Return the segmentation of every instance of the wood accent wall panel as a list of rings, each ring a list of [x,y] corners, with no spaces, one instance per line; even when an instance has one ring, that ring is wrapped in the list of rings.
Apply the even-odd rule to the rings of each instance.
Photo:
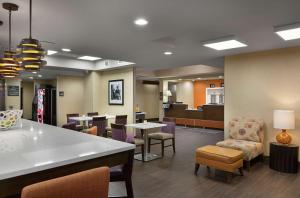
[[[209,88],[210,86],[210,84],[215,84],[215,87],[221,87],[221,83],[224,83],[224,79],[216,79],[214,80],[198,80],[194,81],[194,108],[198,108],[196,107],[201,106],[205,104],[206,104],[206,88]]]

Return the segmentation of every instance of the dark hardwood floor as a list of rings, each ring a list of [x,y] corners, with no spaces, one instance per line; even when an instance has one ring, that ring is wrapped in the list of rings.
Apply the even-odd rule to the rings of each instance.
[[[136,161],[134,163],[133,182],[135,197],[140,198],[221,198],[300,198],[300,178],[299,174],[291,174],[279,173],[268,168],[267,160],[264,163],[258,162],[252,166],[250,172],[245,171],[244,177],[236,175],[230,184],[225,182],[226,178],[223,172],[211,170],[211,176],[207,172],[205,167],[200,168],[198,176],[194,176],[193,172],[194,168],[194,152],[197,147],[209,144],[213,144],[223,139],[223,131],[204,129],[196,129],[180,127],[176,129],[176,145],[177,153],[173,155],[171,146],[166,150],[164,158],[149,162],[143,163]],[[153,153],[160,153],[160,147],[157,145],[152,147]]]

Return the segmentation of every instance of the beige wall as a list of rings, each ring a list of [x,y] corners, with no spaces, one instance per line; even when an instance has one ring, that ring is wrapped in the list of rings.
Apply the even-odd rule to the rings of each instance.
[[[184,104],[188,104],[189,109],[194,107],[194,91],[193,82],[191,81],[183,81],[178,83],[177,82],[176,88],[176,92],[177,102],[183,102]]]
[[[138,105],[140,110],[141,111],[146,112],[146,118],[159,118],[159,108],[158,110],[159,104],[159,85],[157,85],[143,84],[143,81],[139,80],[137,80],[136,83],[136,105]]]
[[[300,144],[300,91],[298,87],[300,83],[300,47],[296,48],[291,48],[246,54],[227,57],[225,59],[225,128],[225,136],[228,137],[228,121],[237,116],[251,116],[264,119],[266,126],[265,150],[267,155],[269,152],[269,142],[275,141],[275,137],[278,132],[272,128],[272,111],[275,109],[290,109],[295,110],[296,116],[296,129],[289,131],[293,138],[293,143]]]
[[[23,92],[23,118],[28,119],[32,119],[32,105],[34,94],[34,83],[31,81],[24,81],[20,84],[22,84]]]
[[[19,86],[20,89],[21,87],[21,80],[17,78],[12,78],[14,79],[5,79],[5,93],[6,91],[5,96],[5,102],[6,110],[10,109],[11,108],[16,109],[20,109],[20,104],[21,96],[20,98],[21,93],[19,89],[19,96],[9,96],[7,95],[8,91],[8,86]]]
[[[64,96],[57,96],[57,126],[61,126],[67,122],[66,114],[71,113],[75,113],[84,114],[85,112],[84,105],[85,107],[85,78],[83,77],[60,76],[59,76],[57,78],[57,91],[64,91]]]
[[[92,102],[93,111],[97,111],[101,114],[108,114],[117,115],[124,114],[128,115],[128,123],[133,123],[135,119],[134,119],[134,89],[135,85],[134,68],[129,68],[125,69],[119,69],[108,71],[96,72],[92,72],[93,83],[92,90],[93,88],[92,95],[93,93]],[[124,105],[108,105],[108,80],[117,80],[122,78],[124,81]]]

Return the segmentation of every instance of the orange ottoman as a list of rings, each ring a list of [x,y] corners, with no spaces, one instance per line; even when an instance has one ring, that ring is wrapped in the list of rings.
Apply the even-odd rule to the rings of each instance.
[[[231,173],[233,173],[238,169],[241,175],[243,175],[243,152],[238,150],[211,145],[206,145],[208,146],[201,147],[196,150],[195,176],[197,174],[200,164],[205,166],[210,167]]]

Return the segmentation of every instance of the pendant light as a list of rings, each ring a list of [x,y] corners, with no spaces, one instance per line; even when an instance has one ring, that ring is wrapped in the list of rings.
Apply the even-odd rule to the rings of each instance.
[[[3,58],[0,59],[0,76],[6,78],[12,78],[17,76],[18,74],[17,68],[19,68],[20,67],[18,62],[15,57],[15,51],[14,53],[11,49],[11,13],[12,11],[16,11],[18,10],[18,6],[16,4],[8,3],[3,3],[2,6],[5,9],[9,11],[9,48],[8,50],[4,52],[4,54]]]
[[[34,72],[39,70],[39,69],[47,63],[43,59],[45,55],[45,51],[42,48],[40,42],[37,40],[32,38],[32,0],[30,0],[29,11],[30,18],[29,19],[29,38],[22,39],[21,43],[17,46],[17,56],[21,63],[21,65],[25,70],[26,71]]]

